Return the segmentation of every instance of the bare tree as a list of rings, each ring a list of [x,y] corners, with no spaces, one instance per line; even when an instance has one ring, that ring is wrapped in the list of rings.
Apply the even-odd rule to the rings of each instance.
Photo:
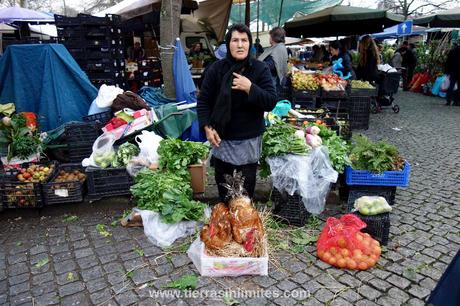
[[[387,9],[398,14],[403,15],[407,20],[409,16],[418,16],[424,14],[424,15],[432,13],[436,11],[443,10],[447,9],[450,4],[457,3],[459,0],[446,0],[442,1],[424,0],[382,0],[378,2],[378,7],[382,9]]]
[[[100,11],[104,10],[112,6],[113,6],[122,1],[123,0],[86,0],[88,1],[84,1],[84,8],[83,13],[90,14],[96,13]]]
[[[174,50],[171,46],[175,44],[175,40],[179,35],[180,16],[182,0],[162,0],[162,3],[160,15],[160,44],[163,48],[161,52],[162,69],[163,71],[164,92],[167,97],[171,98],[175,98],[175,89],[173,73],[173,58]]]

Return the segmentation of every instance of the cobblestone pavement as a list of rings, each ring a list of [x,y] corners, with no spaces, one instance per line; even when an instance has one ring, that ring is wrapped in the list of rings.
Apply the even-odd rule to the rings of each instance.
[[[395,208],[391,216],[391,240],[377,268],[361,272],[353,272],[332,268],[314,258],[314,245],[308,249],[309,253],[294,255],[279,252],[277,260],[282,269],[270,265],[269,276],[212,279],[199,277],[199,288],[204,290],[235,289],[265,289],[273,292],[309,290],[310,298],[303,299],[296,296],[273,298],[258,297],[238,300],[241,304],[254,305],[276,304],[281,305],[422,305],[460,246],[460,192],[458,187],[460,162],[459,120],[460,107],[445,107],[443,100],[415,94],[399,92],[396,99],[402,111],[395,115],[390,109],[371,117],[370,130],[364,133],[375,139],[387,139],[398,146],[402,154],[412,163],[411,183],[408,189],[398,189]],[[78,305],[96,304],[109,305],[153,305],[157,304],[202,305],[230,305],[230,301],[219,298],[149,298],[149,290],[160,290],[162,285],[187,273],[198,273],[184,252],[167,253],[149,243],[141,229],[110,226],[129,204],[123,198],[109,210],[100,208],[97,204],[81,204],[79,209],[69,206],[60,210],[46,209],[39,214],[29,213],[20,219],[8,212],[0,214],[0,305]],[[97,224],[105,224],[110,236],[103,237],[96,228]],[[329,204],[323,218],[343,208]],[[77,215],[80,219],[64,221],[64,213],[68,213]]]

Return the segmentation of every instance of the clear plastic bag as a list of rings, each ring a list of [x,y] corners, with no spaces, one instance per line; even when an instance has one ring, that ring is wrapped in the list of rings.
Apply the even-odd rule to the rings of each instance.
[[[142,133],[134,138],[139,147],[140,151],[139,157],[149,160],[150,164],[154,163],[158,163],[159,159],[159,156],[157,152],[160,143],[163,138],[157,135],[151,131],[142,131]]]
[[[363,196],[355,200],[354,205],[354,211],[358,211],[364,215],[375,215],[389,212],[393,209],[388,203],[384,197],[378,196]]]
[[[328,156],[327,151],[323,146],[312,150],[307,156],[293,155],[293,154],[267,158],[267,162],[270,166],[271,176],[273,182],[273,186],[280,191],[286,191],[290,196],[297,192],[301,197],[304,205],[308,212],[315,214],[320,214],[324,209],[326,198],[330,188],[330,184],[336,182],[339,174],[333,169]]]
[[[140,171],[144,168],[149,168],[151,165],[149,161],[149,160],[144,157],[137,155],[139,156],[134,157],[129,161],[127,166],[126,167],[127,172],[131,175],[129,176],[135,177],[139,171]]]
[[[96,139],[93,145],[93,151],[90,157],[86,158],[82,161],[82,165],[85,167],[91,166],[95,167],[106,168],[110,166],[112,162],[115,157],[115,151],[113,146],[116,140],[114,135],[110,133],[104,133]]]

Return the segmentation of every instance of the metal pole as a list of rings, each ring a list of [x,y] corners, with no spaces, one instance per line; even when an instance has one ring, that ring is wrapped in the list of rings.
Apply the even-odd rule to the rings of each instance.
[[[248,28],[250,25],[250,0],[246,0],[245,3],[245,23]]]
[[[281,0],[280,9],[278,24],[278,26],[280,26],[282,13],[283,6],[284,0]]]
[[[66,4],[65,0],[63,0],[64,10],[64,14],[66,17]]]
[[[259,20],[260,8],[259,6],[260,0],[257,0],[257,26],[256,35],[256,39],[259,39]]]

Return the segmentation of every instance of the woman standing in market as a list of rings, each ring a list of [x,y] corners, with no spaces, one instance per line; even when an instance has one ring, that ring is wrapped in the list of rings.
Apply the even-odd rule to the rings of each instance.
[[[377,67],[380,63],[380,59],[378,47],[374,41],[369,35],[365,35],[361,40],[359,44],[359,61],[356,73],[357,79],[367,81],[373,83],[377,81],[378,77],[378,69]]]
[[[446,94],[446,107],[452,104],[460,107],[460,39],[449,52],[446,60],[444,69],[445,73],[449,76],[450,80],[449,87]]]
[[[253,197],[255,186],[258,161],[261,155],[262,137],[264,130],[264,112],[272,110],[276,104],[276,93],[269,69],[266,64],[251,58],[249,52],[252,45],[252,37],[249,28],[241,24],[231,26],[225,37],[228,52],[225,58],[214,63],[209,67],[203,80],[197,106],[198,119],[201,127],[205,130],[207,139],[213,147],[211,152],[215,168],[215,179],[218,186],[219,194],[222,201],[227,201],[227,190],[220,184],[225,183],[225,174],[233,175],[234,170],[241,171],[245,179],[244,186],[249,196]]]
[[[346,49],[342,47],[341,43],[338,41],[334,41],[329,44],[329,52],[331,55],[331,64],[332,66],[333,62],[341,58],[342,60],[342,64],[343,68],[337,69],[342,72],[343,76],[346,77],[350,72],[351,78],[347,78],[352,80],[356,78],[355,73],[352,67],[352,58],[350,54]]]

